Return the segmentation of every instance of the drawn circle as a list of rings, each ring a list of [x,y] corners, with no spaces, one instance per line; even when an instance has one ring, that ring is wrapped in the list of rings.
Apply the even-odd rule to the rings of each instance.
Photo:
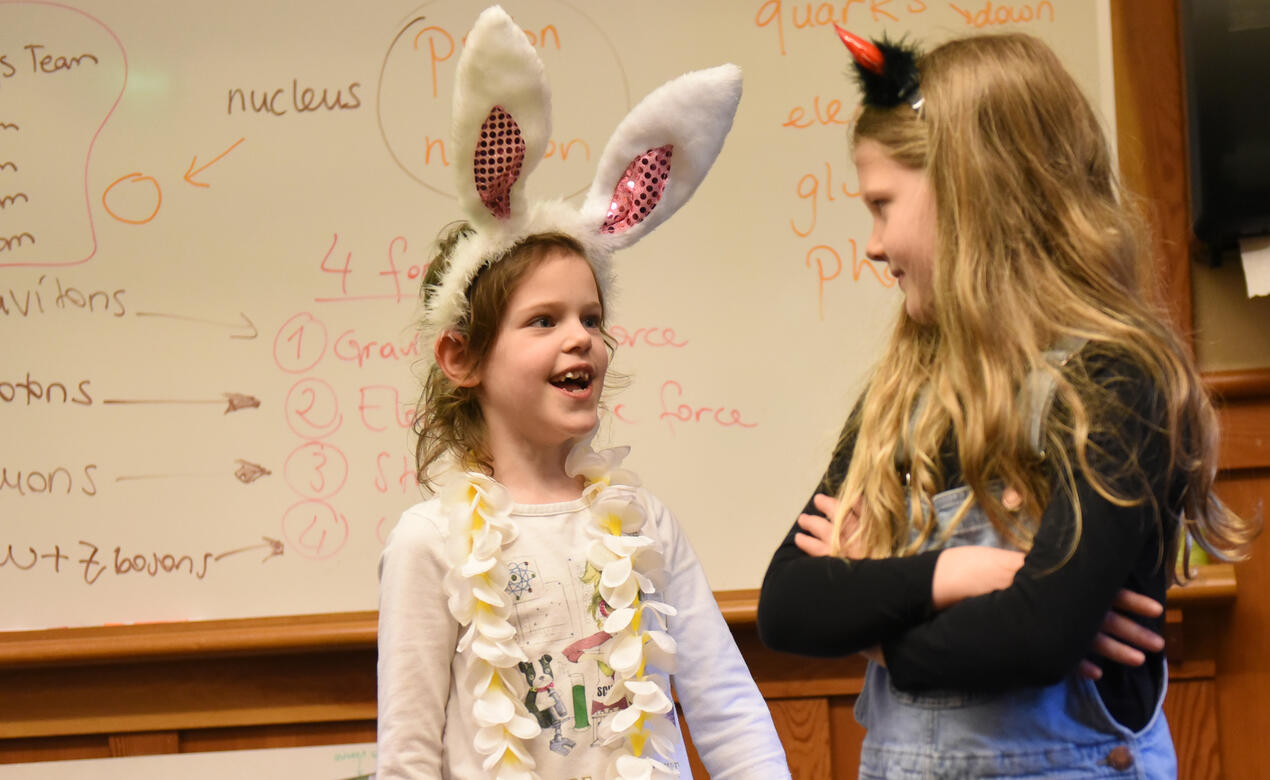
[[[333,388],[326,381],[313,377],[308,377],[297,382],[288,392],[284,405],[284,415],[291,430],[303,439],[323,439],[338,430],[342,423],[338,398]]]
[[[291,452],[284,465],[285,478],[289,486],[299,495],[317,499],[329,498],[340,491],[348,479],[348,461],[343,452],[335,446],[317,441],[309,441]]]
[[[107,186],[103,192],[101,199],[103,207],[114,219],[128,224],[139,225],[148,223],[156,217],[162,204],[162,189],[155,178],[134,172],[120,177]],[[149,183],[153,190],[153,196],[148,190],[132,187],[125,188],[112,198],[112,194],[118,186],[126,182],[132,184]],[[132,212],[137,215],[144,214],[148,207],[150,210],[147,216],[132,218],[123,215],[119,212]],[[109,199],[113,199],[116,203],[113,208]],[[154,201],[151,209],[150,205],[150,199]]]
[[[289,373],[302,373],[314,367],[324,356],[328,342],[327,330],[323,322],[307,312],[302,312],[293,316],[284,323],[276,334],[273,349],[275,363],[280,369]]]
[[[347,519],[324,501],[305,500],[295,504],[285,511],[282,521],[282,532],[288,543],[288,549],[294,551],[303,557],[315,560],[327,559],[337,554],[347,542],[349,531]]]

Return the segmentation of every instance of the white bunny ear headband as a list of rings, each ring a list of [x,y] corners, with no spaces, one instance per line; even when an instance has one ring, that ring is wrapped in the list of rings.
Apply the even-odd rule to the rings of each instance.
[[[615,250],[634,244],[685,204],[712,166],[730,129],[741,94],[740,67],[726,65],[682,75],[651,92],[623,119],[603,150],[592,185],[580,209],[558,200],[527,203],[524,181],[544,155],[550,130],[550,96],[543,65],[523,32],[500,6],[487,8],[476,21],[457,66],[452,128],[460,207],[475,230],[454,249],[445,273],[430,293],[423,318],[424,342],[430,344],[444,331],[457,325],[468,311],[467,289],[484,266],[533,234],[561,232],[580,242],[603,292],[611,282],[610,257]]]

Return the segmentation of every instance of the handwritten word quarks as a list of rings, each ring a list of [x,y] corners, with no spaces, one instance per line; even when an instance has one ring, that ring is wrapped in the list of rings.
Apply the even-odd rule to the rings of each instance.
[[[928,6],[927,0],[840,0],[836,3],[790,2],[783,0],[767,0],[759,6],[755,16],[755,25],[761,28],[770,28],[775,32],[781,56],[787,55],[785,40],[786,22],[794,29],[828,27],[836,23],[845,27],[865,21],[878,22],[898,22],[903,17],[909,17],[927,12]]]

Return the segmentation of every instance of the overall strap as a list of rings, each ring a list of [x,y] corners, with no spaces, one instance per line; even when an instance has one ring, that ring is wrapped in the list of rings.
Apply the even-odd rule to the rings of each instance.
[[[1056,376],[1051,372],[1038,367],[1032,370],[1020,389],[1018,398],[1021,406],[1027,412],[1027,432],[1029,444],[1033,453],[1040,457],[1044,455],[1044,446],[1041,440],[1044,421],[1050,410],[1056,386]],[[908,443],[913,437],[917,420],[929,401],[930,390],[928,385],[921,392],[910,416],[905,434],[895,452],[895,464],[898,469],[907,470],[909,460]],[[1046,362],[1055,369],[1061,368],[1088,343],[1086,338],[1064,337],[1043,353]]]

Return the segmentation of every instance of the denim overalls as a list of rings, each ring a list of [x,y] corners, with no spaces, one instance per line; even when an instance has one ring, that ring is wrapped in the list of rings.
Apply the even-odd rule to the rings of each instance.
[[[1093,683],[1073,671],[1064,681],[1048,687],[1034,687],[989,694],[948,691],[907,694],[894,689],[886,669],[870,661],[855,709],[856,718],[867,730],[860,761],[860,778],[1175,778],[1177,773],[1174,748],[1162,708],[1164,690],[1146,727],[1137,733],[1124,728],[1109,715]],[[948,540],[936,531],[925,548],[976,545],[1009,548],[980,508],[972,507]],[[1053,377],[1039,372],[1033,375],[1030,393],[1032,444],[1039,452],[1041,423],[1053,394]],[[945,528],[970,490],[963,486],[934,496],[933,503],[940,529]],[[1079,345],[1046,354],[1051,361],[1061,364]]]

